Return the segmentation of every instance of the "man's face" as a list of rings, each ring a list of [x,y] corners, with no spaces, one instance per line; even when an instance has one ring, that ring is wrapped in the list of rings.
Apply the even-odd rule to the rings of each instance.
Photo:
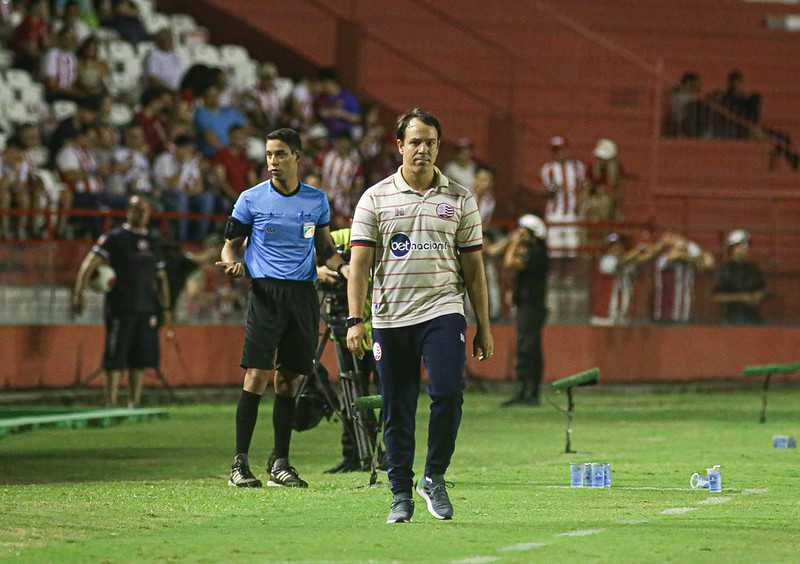
[[[422,174],[432,170],[439,151],[439,144],[438,133],[435,127],[427,124],[414,117],[409,123],[405,132],[405,139],[397,141],[398,148],[403,160],[403,169],[411,173]]]
[[[2,152],[3,161],[7,164],[11,166],[16,166],[22,163],[24,159],[24,151],[21,150],[15,147],[8,147]]]
[[[266,142],[266,159],[267,167],[273,178],[281,183],[285,182],[290,176],[296,176],[298,167],[299,152],[292,152],[289,146],[281,140],[271,139]]]
[[[747,259],[749,255],[749,244],[745,243],[741,243],[731,247],[731,256],[733,260],[737,261],[741,261]]]
[[[23,143],[28,149],[39,146],[41,143],[41,136],[38,127],[30,126],[24,128],[19,131],[19,136]]]
[[[473,187],[475,194],[480,195],[491,193],[493,185],[493,173],[487,170],[479,170],[475,175]]]
[[[138,127],[131,127],[126,131],[125,140],[125,144],[127,148],[135,149],[141,147],[144,143],[144,133],[142,128]]]
[[[247,139],[247,132],[243,129],[236,129],[229,133],[229,137],[230,145],[238,149],[242,149],[246,147]]]
[[[91,129],[79,135],[75,138],[79,146],[87,150],[96,148],[98,144],[99,136],[97,130]]]

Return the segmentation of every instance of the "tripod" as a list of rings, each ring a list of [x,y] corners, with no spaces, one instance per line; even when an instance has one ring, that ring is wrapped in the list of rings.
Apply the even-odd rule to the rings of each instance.
[[[323,316],[326,325],[317,352],[318,363],[327,342],[332,335],[336,349],[343,403],[340,414],[343,420],[344,432],[354,446],[357,458],[361,468],[371,471],[370,485],[374,485],[377,481],[379,423],[372,410],[359,410],[353,405],[357,398],[368,396],[368,383],[369,373],[365,373],[365,364],[349,351],[346,345],[346,313],[337,310],[335,299],[326,297],[324,301]]]

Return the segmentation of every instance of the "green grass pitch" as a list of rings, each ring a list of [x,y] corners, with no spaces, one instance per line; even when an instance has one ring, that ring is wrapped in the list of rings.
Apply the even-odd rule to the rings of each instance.
[[[545,401],[541,408],[499,408],[504,395],[468,393],[456,452],[447,479],[455,484],[449,491],[456,512],[453,521],[434,520],[418,498],[413,524],[386,525],[391,493],[383,486],[369,489],[366,472],[333,476],[321,472],[339,461],[341,426],[327,423],[293,437],[291,462],[311,485],[306,491],[272,488],[250,490],[227,487],[227,476],[233,456],[235,404],[175,406],[167,418],[78,430],[46,429],[0,438],[0,562],[379,562],[681,562],[797,562],[800,533],[800,454],[797,449],[773,449],[772,434],[800,435],[800,390],[780,386],[772,391],[768,423],[757,423],[760,400],[758,391],[644,392],[598,387],[581,391],[572,440],[576,454],[563,454],[563,415]],[[569,462],[612,462],[613,487],[605,489],[569,488]],[[263,403],[251,453],[252,470],[261,478],[271,445],[270,396]],[[722,465],[722,493],[689,489],[689,477],[716,464]],[[422,472],[429,398],[420,398],[416,471]],[[547,397],[560,406],[565,398],[549,390]]]

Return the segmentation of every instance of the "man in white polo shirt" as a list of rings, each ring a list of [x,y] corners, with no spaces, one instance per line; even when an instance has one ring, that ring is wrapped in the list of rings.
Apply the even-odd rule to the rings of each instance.
[[[397,145],[403,161],[399,171],[368,189],[361,197],[353,218],[348,293],[349,309],[347,347],[360,358],[364,354],[360,344],[368,337],[361,317],[369,284],[369,272],[373,268],[373,352],[380,378],[385,424],[384,439],[393,497],[388,523],[411,521],[415,504],[412,500],[415,416],[419,397],[422,361],[429,377],[428,392],[432,400],[429,424],[428,449],[424,477],[417,482],[416,490],[426,502],[429,512],[438,519],[452,519],[453,509],[446,491],[444,476],[453,454],[463,403],[466,327],[463,298],[466,290],[476,313],[477,327],[472,354],[484,360],[493,354],[493,341],[489,324],[487,289],[482,257],[482,228],[476,201],[468,189],[449,180],[434,164],[439,150],[441,127],[435,116],[416,108],[397,119]]]

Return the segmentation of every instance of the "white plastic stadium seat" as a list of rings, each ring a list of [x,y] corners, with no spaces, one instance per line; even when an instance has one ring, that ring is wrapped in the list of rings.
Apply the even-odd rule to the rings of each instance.
[[[77,110],[77,106],[76,102],[69,100],[57,100],[52,103],[51,108],[53,118],[58,121],[62,121],[68,117],[74,115]]]
[[[37,115],[29,111],[25,104],[23,102],[15,100],[7,100],[2,107],[2,111],[8,123],[15,125],[20,125],[25,123],[37,121],[38,117]]]
[[[102,27],[95,28],[91,33],[99,40],[101,44],[117,40],[121,40],[121,35],[114,29],[106,27]]]
[[[146,15],[142,14],[141,18],[146,30],[151,34],[155,34],[160,30],[165,28],[169,29],[171,25],[170,17],[165,14],[157,12],[153,12]]]
[[[170,23],[174,34],[182,34],[196,29],[198,26],[195,19],[191,15],[182,13],[177,13],[170,16]]]
[[[13,63],[13,52],[7,49],[0,47],[0,71],[10,68]]]
[[[146,41],[142,41],[137,45],[136,50],[136,55],[141,65],[147,55],[155,46],[155,42]]]
[[[21,92],[21,99],[29,114],[36,116],[36,121],[43,119],[49,115],[49,109],[45,101],[45,90],[44,85],[40,83],[36,83],[25,87]]]
[[[193,63],[201,63],[210,66],[219,66],[220,62],[220,55],[219,50],[215,45],[207,44],[199,44],[190,48],[190,55]]]
[[[123,40],[116,40],[118,41],[113,41],[108,44],[108,55],[111,61],[138,60],[137,55],[131,43]]]
[[[29,73],[25,69],[10,68],[5,71],[5,81],[11,89],[15,89],[16,88],[21,89],[34,83]]]
[[[276,77],[273,82],[277,90],[280,97],[284,102],[288,99],[292,92],[294,88],[294,83],[290,78],[282,77]]]
[[[114,125],[118,127],[124,126],[130,123],[133,116],[133,112],[127,104],[121,103],[115,103],[111,105],[109,115],[109,121]]]
[[[246,89],[254,87],[258,83],[257,72],[257,68],[254,62],[250,61],[250,62],[236,66],[231,70],[233,71],[230,75],[231,81],[236,88],[241,89]]]
[[[220,61],[225,67],[233,67],[240,64],[245,63],[250,60],[249,54],[247,50],[244,46],[233,44],[225,44],[219,47]]]

